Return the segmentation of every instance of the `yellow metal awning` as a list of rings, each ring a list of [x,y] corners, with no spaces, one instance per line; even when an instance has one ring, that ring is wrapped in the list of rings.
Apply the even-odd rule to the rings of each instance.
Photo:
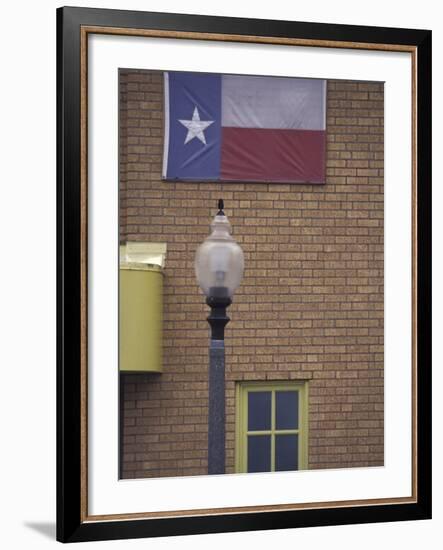
[[[165,261],[166,249],[166,243],[144,243],[136,242],[120,246],[120,265],[119,298],[120,310],[119,314],[120,324],[120,371],[140,373],[145,372],[162,372],[163,318],[163,269]]]

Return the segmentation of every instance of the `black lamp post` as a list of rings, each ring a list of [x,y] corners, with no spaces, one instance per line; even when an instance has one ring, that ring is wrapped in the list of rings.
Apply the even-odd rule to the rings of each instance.
[[[208,474],[220,474],[225,473],[225,362],[224,329],[229,320],[225,309],[231,304],[234,292],[240,284],[243,275],[244,265],[243,251],[231,235],[231,227],[227,218],[223,211],[223,201],[219,200],[218,206],[219,210],[211,224],[212,232],[198,248],[195,260],[195,266],[197,281],[206,296],[206,302],[211,308],[210,314],[207,319],[211,329],[211,336],[209,354],[209,391],[208,446]]]

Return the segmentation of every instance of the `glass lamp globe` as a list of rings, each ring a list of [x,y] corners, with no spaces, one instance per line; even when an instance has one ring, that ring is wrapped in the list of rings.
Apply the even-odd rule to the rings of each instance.
[[[223,211],[223,201],[219,200],[219,211],[211,223],[211,233],[197,249],[195,260],[195,270],[198,284],[208,298],[232,298],[235,291],[240,284],[243,276],[244,266],[244,257],[242,249],[236,242],[231,234],[232,229],[227,217]]]

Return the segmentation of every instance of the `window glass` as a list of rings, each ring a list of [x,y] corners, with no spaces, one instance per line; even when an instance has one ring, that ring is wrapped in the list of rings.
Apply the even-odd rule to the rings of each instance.
[[[291,429],[298,429],[298,391],[276,391],[276,430]]]
[[[267,430],[271,429],[271,391],[265,391],[263,392],[248,392],[248,431],[254,431]]]
[[[266,472],[271,470],[271,435],[258,435],[256,436],[248,436],[248,465],[247,472]]]
[[[294,434],[288,435],[275,435],[275,470],[279,471],[298,470],[298,435]]]

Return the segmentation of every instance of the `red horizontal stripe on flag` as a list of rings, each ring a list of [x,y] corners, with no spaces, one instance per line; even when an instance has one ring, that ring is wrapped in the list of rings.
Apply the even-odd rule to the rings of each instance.
[[[326,131],[313,130],[273,129],[253,128],[222,127],[221,180],[237,180],[306,183],[325,183],[326,135]]]

